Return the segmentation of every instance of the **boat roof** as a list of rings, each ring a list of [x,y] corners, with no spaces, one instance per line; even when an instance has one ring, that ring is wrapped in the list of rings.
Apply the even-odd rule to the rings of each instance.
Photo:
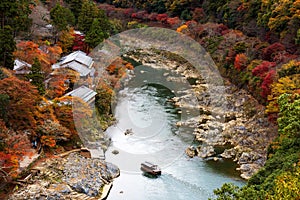
[[[158,166],[154,164],[147,161],[143,162],[145,163],[142,163],[142,164],[147,166],[150,167]]]

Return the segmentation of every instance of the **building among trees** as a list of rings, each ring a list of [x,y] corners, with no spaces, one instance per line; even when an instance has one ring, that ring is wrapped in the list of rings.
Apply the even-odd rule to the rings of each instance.
[[[67,68],[71,69],[79,73],[81,78],[82,77],[86,78],[89,76],[93,76],[95,71],[95,70],[93,67],[94,62],[92,58],[86,55],[87,54],[81,51],[76,51],[62,58],[61,57],[61,61],[52,65],[52,69]]]

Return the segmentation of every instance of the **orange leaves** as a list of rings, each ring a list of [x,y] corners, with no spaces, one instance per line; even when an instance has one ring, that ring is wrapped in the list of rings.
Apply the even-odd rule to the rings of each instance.
[[[110,77],[109,78],[110,83],[111,81],[111,86],[114,87],[115,87],[117,83],[118,83],[120,79],[125,77],[126,75],[126,70],[133,70],[134,66],[130,63],[121,59],[122,58],[119,58],[115,60],[106,68],[106,71],[111,75],[115,75]]]
[[[129,63],[125,64],[125,67],[129,70],[133,70],[134,68],[134,67],[131,63],[127,62]]]
[[[5,149],[3,149],[0,153],[0,168],[5,171],[8,175],[9,176],[5,178],[16,178],[19,172],[18,170],[19,168],[19,161],[22,160],[25,155],[29,155],[31,151],[31,145],[26,133],[22,132],[17,132],[17,133],[11,130],[10,130],[6,133],[6,137],[1,141],[5,143]]]
[[[109,65],[106,69],[110,74],[114,74],[116,71],[116,65],[110,64],[112,65]]]
[[[248,59],[246,55],[243,53],[241,54],[237,54],[235,58],[234,65],[235,68],[240,71],[241,70],[245,69],[247,66]]]
[[[7,117],[6,124],[13,128],[17,130],[27,129],[32,130],[36,125],[36,120],[34,114],[37,110],[36,106],[40,99],[40,97],[36,88],[26,81],[22,81],[15,77],[11,77],[0,80],[0,94],[7,94],[10,98],[7,111]]]
[[[50,64],[52,64],[56,63],[62,53],[62,48],[59,46],[49,46],[48,49],[48,55]]]
[[[17,158],[18,157],[9,153],[1,152],[0,153],[0,165],[1,169],[5,171],[8,175],[9,174],[7,178],[16,178],[17,174],[18,165],[19,163]]]
[[[54,147],[57,141],[68,141],[71,136],[71,134],[69,130],[57,122],[50,120],[45,120],[44,124],[40,125],[37,129],[37,132],[42,135],[41,137],[41,141],[42,145],[50,147]]]
[[[185,25],[183,25],[179,27],[178,27],[176,31],[181,33],[181,31],[182,33],[184,29],[185,31],[188,27],[188,26],[184,24]]]
[[[42,136],[41,138],[41,142],[43,146],[47,146],[53,148],[51,147],[55,147],[56,143],[55,139],[51,136]]]
[[[31,41],[21,41],[21,42],[17,44],[17,51],[14,52],[14,56],[29,63],[29,64],[33,64],[34,58],[38,58],[40,62],[44,64],[45,65],[49,65],[50,63],[47,57],[47,54],[43,52],[39,49],[39,45]]]
[[[81,118],[84,119],[91,117],[92,113],[92,111],[88,105],[84,101],[77,97],[65,96],[55,100],[54,109],[56,117],[61,125],[67,128],[71,131],[72,135],[77,133],[76,128],[74,122],[74,118],[79,119]],[[72,104],[76,105],[72,108]],[[76,110],[73,111],[72,109],[76,109]]]
[[[56,63],[57,61],[60,57],[62,52],[62,48],[59,46],[43,46],[43,50],[40,49],[38,44],[35,43],[31,41],[22,41],[17,44],[17,49],[14,53],[14,56],[30,64],[34,64],[34,59],[37,58],[41,64],[43,70],[46,74],[50,73],[51,69],[50,70],[50,65]]]
[[[48,89],[46,93],[46,96],[51,99],[52,99],[63,96],[68,88],[69,88],[68,80],[66,75],[60,74],[56,76],[55,76],[49,80],[48,85]]]
[[[24,61],[30,64],[32,64],[34,63],[34,59],[37,58],[41,64],[42,66],[43,71],[47,74],[50,73],[51,70],[50,65],[51,64],[49,56],[46,53],[39,49],[39,45],[31,41],[22,41],[17,44],[17,49],[14,53],[14,56],[19,59]]]

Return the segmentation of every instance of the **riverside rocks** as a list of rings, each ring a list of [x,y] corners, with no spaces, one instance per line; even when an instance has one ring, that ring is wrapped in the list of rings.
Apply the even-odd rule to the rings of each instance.
[[[263,166],[266,160],[267,148],[270,143],[276,136],[276,129],[273,125],[269,123],[264,113],[264,107],[259,104],[247,91],[238,88],[229,82],[225,80],[223,84],[217,85],[205,82],[197,70],[192,67],[187,61],[183,62],[181,57],[177,63],[176,58],[173,54],[173,59],[169,59],[168,53],[161,52],[155,53],[150,50],[143,50],[136,53],[125,55],[136,61],[154,68],[161,68],[169,70],[171,73],[163,73],[167,80],[175,84],[185,80],[190,80],[191,88],[185,89],[178,91],[173,99],[175,105],[183,109],[198,110],[198,115],[180,121],[175,124],[179,127],[189,127],[194,129],[194,133],[196,140],[200,143],[198,147],[187,147],[186,154],[190,157],[198,156],[204,158],[212,157],[220,159],[220,158],[231,159],[239,164],[239,168],[242,178],[248,179]],[[215,148],[223,146],[225,150],[217,153]],[[179,74],[184,78],[172,77],[173,73]],[[147,62],[151,59],[151,63]],[[195,96],[197,101],[195,103]]]
[[[119,176],[119,169],[114,165],[103,160],[92,158],[85,158],[77,153],[71,153],[67,158],[61,158],[49,159],[35,167],[34,170],[38,170],[40,172],[30,180],[31,184],[21,188],[8,198],[12,200],[43,199],[59,200],[64,199],[97,199],[101,194],[103,186],[111,182],[115,178]]]

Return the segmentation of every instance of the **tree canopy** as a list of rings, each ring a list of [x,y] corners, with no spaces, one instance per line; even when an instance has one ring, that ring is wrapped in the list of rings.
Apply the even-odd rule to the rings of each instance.
[[[74,26],[75,24],[75,18],[73,14],[69,8],[64,7],[57,3],[55,7],[51,9],[50,14],[51,19],[53,24],[57,29],[59,31],[67,30],[70,26]]]

